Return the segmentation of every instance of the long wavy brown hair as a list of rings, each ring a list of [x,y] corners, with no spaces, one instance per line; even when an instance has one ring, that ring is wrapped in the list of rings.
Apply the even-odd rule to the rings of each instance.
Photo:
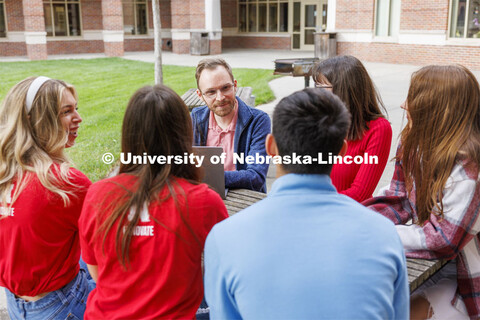
[[[160,85],[142,87],[131,97],[126,110],[122,127],[122,153],[131,153],[132,157],[136,155],[183,155],[192,153],[192,146],[193,136],[191,120],[188,109],[182,99],[170,88]],[[184,217],[186,213],[181,210],[178,199],[182,196],[188,210],[186,195],[177,183],[175,178],[184,178],[196,184],[200,179],[200,171],[192,164],[187,163],[177,164],[125,164],[121,163],[119,170],[120,174],[125,173],[137,176],[137,181],[130,190],[123,185],[115,184],[124,191],[122,196],[116,195],[117,200],[102,204],[102,208],[108,208],[103,212],[112,212],[101,224],[98,230],[98,234],[103,234],[103,245],[109,232],[116,224],[115,246],[120,263],[125,269],[129,261],[129,250],[134,229],[140,219],[141,212],[145,205],[155,201],[161,203],[173,197],[177,210],[171,214],[179,214],[184,223],[200,244],[200,242]],[[160,191],[166,186],[169,191],[165,198],[159,199]],[[175,230],[170,230],[160,221],[151,216],[154,221],[175,234]],[[133,218],[130,214],[130,210],[134,211]]]
[[[351,115],[351,125],[347,136],[347,140],[357,140],[362,138],[364,134],[368,129],[368,122],[380,118],[385,118],[386,110],[383,104],[381,97],[376,89],[374,84],[362,62],[353,56],[346,55],[342,56],[338,56],[321,61],[313,69],[312,77],[317,83],[322,84],[327,80],[332,86],[333,93],[337,95],[345,104]]]
[[[478,167],[480,163],[480,92],[479,85],[474,75],[465,67],[459,65],[437,66],[425,66],[413,74],[406,103],[410,123],[401,132],[401,149],[398,157],[402,162],[404,170],[407,190],[410,193],[415,185],[416,203],[416,209],[418,217],[418,224],[422,225],[433,214],[443,218],[444,213],[443,198],[443,190],[455,164],[459,161]]]

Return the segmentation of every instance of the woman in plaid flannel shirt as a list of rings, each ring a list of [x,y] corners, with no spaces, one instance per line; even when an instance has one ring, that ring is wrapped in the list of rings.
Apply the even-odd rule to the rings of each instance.
[[[474,75],[464,66],[452,66],[426,66],[413,74],[406,102],[402,106],[407,112],[408,123],[401,133],[401,141],[397,151],[394,176],[389,187],[382,196],[366,200],[363,204],[389,218],[397,225],[397,230],[404,245],[407,257],[416,258],[454,260],[443,269],[454,272],[445,272],[419,294],[411,298],[411,318],[456,319],[480,318],[480,190],[479,175],[480,153],[480,88]],[[413,223],[406,224],[411,218]]]

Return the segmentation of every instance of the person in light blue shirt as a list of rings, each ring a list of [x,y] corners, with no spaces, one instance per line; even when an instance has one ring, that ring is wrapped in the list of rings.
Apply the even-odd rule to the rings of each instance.
[[[346,196],[337,193],[330,180],[331,164],[318,163],[319,152],[327,159],[329,153],[343,155],[346,150],[345,138],[350,122],[350,115],[341,101],[331,93],[323,89],[307,88],[282,99],[275,109],[273,117],[273,135],[268,135],[266,145],[267,153],[282,164],[277,165],[277,178],[267,198],[216,225],[207,237],[205,248],[205,294],[212,319],[407,319],[409,315],[409,293],[405,257],[402,245],[393,224],[387,219],[373,212]],[[301,164],[288,158],[294,153],[302,156]],[[309,155],[313,164],[308,164]]]

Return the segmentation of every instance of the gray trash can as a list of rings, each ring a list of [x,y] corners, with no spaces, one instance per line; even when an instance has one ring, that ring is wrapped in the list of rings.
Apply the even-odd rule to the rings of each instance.
[[[190,47],[190,54],[193,55],[208,55],[209,53],[209,36],[207,32],[191,32]]]
[[[314,50],[315,48],[314,57],[321,59],[325,59],[336,56],[336,33],[332,32],[318,32],[314,34]]]

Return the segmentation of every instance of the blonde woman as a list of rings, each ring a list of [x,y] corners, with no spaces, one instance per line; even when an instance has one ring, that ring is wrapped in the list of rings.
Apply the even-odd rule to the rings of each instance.
[[[31,77],[20,82],[10,90],[0,108],[0,189],[1,205],[0,228],[0,286],[6,288],[8,313],[12,319],[82,319],[88,294],[94,284],[88,281],[84,270],[79,270],[80,250],[78,232],[78,220],[86,191],[91,183],[88,178],[76,169],[71,168],[63,149],[74,145],[82,119],[78,113],[76,93],[74,88],[62,81],[41,77]]]
[[[395,172],[390,187],[383,196],[367,200],[364,204],[392,220],[397,226],[397,230],[403,243],[407,257],[417,258],[453,260],[413,296],[411,303],[411,319],[459,319],[480,318],[480,244],[479,240],[480,224],[480,190],[479,175],[480,153],[480,88],[475,76],[467,69],[461,66],[426,66],[413,74],[406,102],[402,106],[407,112],[408,124],[401,133],[401,144],[397,151]],[[405,225],[412,218],[413,224]]]

